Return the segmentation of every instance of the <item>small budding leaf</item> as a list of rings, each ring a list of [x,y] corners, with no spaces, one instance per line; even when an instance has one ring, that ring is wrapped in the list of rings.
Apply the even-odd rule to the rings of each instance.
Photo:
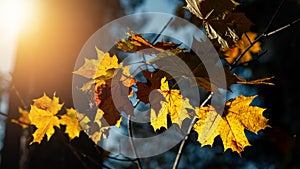
[[[198,140],[201,144],[201,146],[209,145],[212,146],[215,138],[219,135],[221,137],[225,151],[229,149],[240,154],[246,146],[251,146],[245,134],[245,129],[257,134],[260,130],[264,129],[269,126],[267,123],[268,119],[263,116],[264,109],[256,106],[250,106],[251,103],[256,96],[246,97],[242,95],[226,102],[224,113],[222,115],[217,112],[214,107],[210,106],[201,107],[196,109],[197,118],[200,119],[194,124],[194,129],[198,134]]]
[[[36,130],[33,134],[33,139],[31,143],[30,144],[34,143],[35,142],[40,143],[46,134],[46,136],[48,141],[54,133],[55,131],[54,127],[56,127],[60,128],[60,122],[58,116],[57,118],[57,114],[61,109],[63,105],[59,103],[59,98],[54,96],[53,97],[52,99],[50,98],[44,93],[44,94],[45,95],[40,98],[32,100],[34,101],[34,102],[29,112],[29,118],[30,120],[32,125],[36,126]]]
[[[60,122],[62,125],[66,125],[66,127],[65,134],[66,132],[69,136],[70,140],[74,139],[75,137],[79,137],[79,135],[82,129],[80,125],[78,120],[77,115],[78,114],[76,110],[72,108],[66,110],[67,113],[61,116]]]

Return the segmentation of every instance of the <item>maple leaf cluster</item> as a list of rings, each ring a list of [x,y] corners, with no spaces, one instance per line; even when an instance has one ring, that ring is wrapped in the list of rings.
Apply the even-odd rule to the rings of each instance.
[[[137,100],[146,104],[150,104],[149,116],[152,127],[156,131],[162,128],[168,128],[168,118],[173,125],[178,125],[180,129],[182,124],[185,119],[189,119],[195,116],[199,119],[194,125],[194,129],[199,135],[198,141],[203,145],[212,145],[213,141],[216,136],[220,135],[223,140],[225,150],[231,149],[240,153],[244,150],[244,147],[250,145],[244,133],[244,129],[255,132],[267,127],[267,119],[261,114],[265,109],[249,105],[255,97],[240,96],[234,99],[227,101],[224,112],[217,112],[214,108],[209,105],[202,107],[193,106],[190,102],[190,99],[182,94],[179,88],[172,84],[175,80],[177,85],[185,81],[189,81],[192,77],[180,70],[180,66],[176,69],[182,73],[175,78],[171,76],[166,72],[161,70],[153,65],[158,65],[163,59],[163,62],[172,63],[174,58],[171,54],[175,54],[184,60],[186,64],[190,66],[193,73],[197,80],[197,86],[209,91],[217,91],[219,85],[217,81],[210,81],[208,75],[199,70],[206,70],[202,62],[196,63],[188,61],[197,55],[178,47],[181,45],[170,42],[165,42],[161,41],[152,45],[141,34],[137,34],[131,31],[128,35],[128,39],[122,39],[116,43],[117,48],[124,52],[136,52],[143,56],[151,53],[155,55],[155,58],[144,62],[139,68],[131,69],[131,65],[123,65],[123,62],[119,63],[116,56],[110,56],[107,51],[105,54],[97,48],[99,61],[105,55],[107,60],[95,62],[101,65],[103,74],[95,76],[96,71],[89,71],[98,65],[90,64],[93,60],[86,60],[83,66],[73,73],[83,76],[91,72],[89,77],[94,83],[83,84],[82,92],[90,91],[94,93],[97,106],[100,113],[98,121],[105,121],[106,123],[98,123],[98,129],[111,126],[118,125],[121,118],[120,112],[122,111],[129,115],[133,115],[133,108],[132,103],[124,101],[135,95]],[[225,89],[229,90],[231,84],[272,84],[269,78],[258,79],[248,81],[234,74],[228,69],[224,68],[228,85]],[[92,138],[97,143],[101,138],[98,134],[96,138]],[[121,94],[114,98],[113,91]],[[134,85],[138,90],[131,90]],[[141,75],[145,80],[139,80]],[[117,81],[113,86],[112,81]],[[94,89],[92,89],[92,84],[94,84]],[[223,136],[228,136],[225,140]],[[153,50],[144,50],[149,48]],[[191,87],[196,84],[190,84]],[[115,101],[119,102],[116,105]],[[136,73],[138,69],[140,72]]]
[[[36,143],[40,143],[45,137],[49,141],[50,139],[57,129],[61,128],[62,125],[66,127],[65,133],[69,136],[70,140],[78,137],[82,128],[78,121],[77,116],[79,114],[76,110],[72,108],[66,109],[66,112],[64,114],[60,114],[62,108],[64,104],[59,102],[59,98],[54,95],[52,99],[44,93],[44,95],[38,99],[34,99],[29,111],[19,108],[19,112],[21,116],[20,116],[18,120],[12,119],[12,122],[16,123],[20,125],[24,128],[29,128],[27,127],[31,125],[36,127],[36,129],[32,135],[33,139],[29,144]]]
[[[141,35],[129,30],[126,39],[122,39],[116,42],[116,48],[125,53],[136,53],[143,57],[148,54],[156,56],[148,61],[144,59],[141,65],[137,68],[130,64],[125,65],[118,56],[103,51],[96,47],[97,59],[85,59],[83,65],[72,73],[88,79],[79,89],[83,92],[92,93],[94,103],[97,107],[95,114],[91,117],[72,108],[66,110],[64,114],[59,113],[63,106],[55,95],[52,99],[45,95],[41,98],[35,99],[29,111],[19,109],[21,117],[13,122],[20,124],[24,128],[31,124],[36,127],[31,144],[35,142],[40,143],[45,136],[48,141],[60,125],[66,125],[65,133],[72,139],[79,136],[80,131],[84,130],[96,144],[107,135],[111,126],[119,127],[122,120],[121,112],[132,116],[135,108],[129,98],[136,97],[137,102],[142,102],[150,105],[149,114],[150,124],[155,132],[162,128],[168,129],[169,123],[181,127],[185,119],[198,118],[193,126],[193,130],[198,133],[198,140],[201,146],[212,145],[216,137],[220,135],[225,150],[230,149],[240,154],[250,144],[245,134],[245,129],[254,133],[271,126],[267,125],[268,119],[263,116],[264,108],[250,105],[257,96],[239,96],[226,101],[224,110],[220,111],[217,107],[208,104],[201,106],[191,104],[191,98],[183,94],[178,85],[185,82],[191,88],[196,86],[208,92],[218,93],[220,88],[231,91],[230,86],[234,84],[263,84],[274,85],[269,81],[272,77],[250,80],[242,78],[235,74],[229,68],[224,67],[227,86],[221,87],[220,78],[210,79],[204,65],[193,51],[185,48],[180,48],[180,44],[162,41],[151,43]],[[238,12],[236,8],[239,4],[232,0],[186,0],[188,10],[199,18],[208,37],[220,51],[220,58],[231,64],[246,63],[252,60],[252,54],[257,53],[261,50],[259,41],[254,43],[257,34],[250,31],[251,21],[242,13]],[[192,74],[185,73],[184,68],[173,59],[178,57],[192,70]],[[162,71],[175,66],[177,72],[172,76],[165,71]],[[160,68],[162,62],[171,64]],[[193,44],[202,43],[194,40]],[[194,78],[196,83],[191,83]],[[134,86],[138,90],[133,90]]]
[[[81,88],[81,92],[92,92],[94,96],[94,101],[98,108],[93,118],[78,112],[74,108],[67,109],[65,114],[59,114],[63,106],[58,97],[49,98],[45,93],[43,97],[34,100],[29,112],[23,109],[19,109],[21,116],[18,121],[13,121],[25,128],[27,124],[33,125],[37,128],[33,134],[33,139],[31,143],[40,143],[45,136],[49,140],[55,131],[55,127],[59,129],[62,124],[66,126],[65,132],[69,135],[70,139],[78,137],[81,130],[88,132],[92,140],[97,143],[107,134],[109,127],[114,126],[120,127],[120,123],[122,119],[120,111],[124,111],[127,115],[133,115],[133,106],[129,99],[133,94],[133,90],[125,90],[134,86],[137,87],[136,95],[138,100],[151,105],[150,112],[150,123],[155,131],[164,128],[168,128],[168,118],[171,118],[171,123],[180,127],[185,119],[193,118],[193,113],[198,120],[194,125],[194,129],[198,134],[198,141],[203,145],[212,145],[215,137],[219,135],[222,138],[225,150],[230,149],[239,153],[243,151],[245,146],[249,146],[250,144],[245,136],[244,129],[257,133],[260,130],[268,127],[267,120],[263,115],[264,108],[249,106],[255,96],[240,96],[226,102],[224,113],[217,112],[214,107],[209,105],[202,107],[192,105],[189,98],[184,96],[179,89],[169,83],[175,80],[167,73],[158,69],[151,70],[145,69],[140,72],[147,81],[142,82],[130,70],[130,65],[124,65],[118,61],[118,57],[102,51],[96,47],[97,55],[98,59],[86,59],[83,65],[73,73],[89,79],[87,83],[83,84]],[[197,80],[197,85],[208,91],[212,90],[210,86],[214,86],[218,88],[218,82],[210,82],[208,75],[198,71],[204,69],[203,63],[199,63],[194,70],[194,74]],[[226,79],[229,83],[228,90],[230,85],[238,83],[243,84],[270,84],[270,78],[266,78],[248,81],[236,75],[225,69],[226,75]],[[158,52],[157,57],[144,64],[150,66],[159,63],[160,59],[173,59],[168,55],[162,55],[163,51],[159,51],[155,45],[149,46]],[[175,45],[161,45],[166,47],[167,52],[176,52],[181,51],[178,56],[184,59],[196,56],[188,52],[186,52],[182,49],[174,50]],[[134,38],[128,38],[141,43],[147,42],[140,34],[134,34]],[[123,39],[117,43],[119,49],[123,50]],[[130,52],[137,52],[138,48],[133,48]],[[183,74],[184,79],[189,81],[189,77]],[[192,67],[194,63],[187,62],[186,63]],[[113,95],[114,90],[118,95]],[[128,51],[127,46],[124,51]],[[175,83],[179,84],[180,80]],[[118,104],[114,103],[117,100]],[[130,43],[134,43],[127,40]],[[170,44],[170,42],[164,42]]]

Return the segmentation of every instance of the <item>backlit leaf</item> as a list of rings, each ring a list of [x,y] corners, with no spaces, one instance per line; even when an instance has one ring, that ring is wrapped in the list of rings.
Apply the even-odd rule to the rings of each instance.
[[[168,85],[168,80],[167,82],[165,77],[161,79],[161,85],[159,91],[163,96],[165,100],[160,102],[162,106],[160,110],[155,110],[151,107],[150,121],[155,131],[160,128],[163,127],[167,128],[167,115],[169,115],[172,123],[175,123],[178,124],[180,128],[184,119],[189,118],[188,110],[186,109],[193,109],[193,108],[190,104],[188,98],[185,98],[181,95],[180,90],[174,89],[170,89]]]
[[[97,83],[103,83],[104,80],[111,79],[114,75],[114,73],[117,68],[119,68],[118,59],[116,55],[110,56],[109,52],[105,52],[105,53],[96,47],[96,50],[98,59],[86,59],[85,57],[85,63],[77,70],[72,73],[77,74],[92,80],[89,81],[81,87],[81,90],[86,92],[90,90],[93,85]]]
[[[54,127],[60,128],[60,123],[59,118],[55,115],[57,115],[58,111],[60,111],[63,105],[59,103],[59,98],[54,96],[53,97],[52,99],[50,98],[45,94],[40,98],[32,100],[34,101],[34,102],[29,112],[29,118],[31,122],[31,124],[35,126],[37,128],[35,132],[33,134],[33,140],[30,144],[34,143],[35,142],[40,143],[44,137],[45,135],[48,141],[54,133],[55,131]]]
[[[69,135],[70,139],[74,139],[75,137],[79,137],[79,135],[82,129],[80,125],[78,120],[77,115],[78,114],[76,110],[72,108],[65,110],[67,111],[66,114],[62,115],[60,121],[60,122],[62,125],[66,125],[66,129],[65,132]]]
[[[225,151],[228,149],[233,149],[231,150],[239,153],[239,154],[243,151],[246,146],[251,146],[245,134],[245,129],[252,132],[257,134],[260,130],[264,129],[269,126],[267,123],[268,119],[263,116],[263,112],[265,111],[265,108],[254,106],[250,106],[251,102],[253,101],[256,96],[252,96],[248,97],[242,95],[234,99],[227,101],[225,107],[224,112],[222,115],[217,112],[214,107],[210,106],[202,107],[196,109],[197,118],[200,119],[194,124],[194,129],[198,134],[198,140],[201,144],[201,146],[210,145],[212,146],[215,138],[219,135],[221,137]]]

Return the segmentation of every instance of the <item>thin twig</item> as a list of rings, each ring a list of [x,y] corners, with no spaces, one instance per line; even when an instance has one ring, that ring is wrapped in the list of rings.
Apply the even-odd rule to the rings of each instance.
[[[277,29],[265,34],[264,37],[267,37],[279,32],[280,31],[281,31],[295,24],[300,21],[300,17],[290,23],[286,25],[279,28],[277,28]]]
[[[176,158],[173,165],[172,169],[176,169],[178,165],[179,161],[181,157],[183,148],[185,144],[189,137],[195,122],[196,122],[197,118],[196,114],[191,121],[189,125],[188,131],[187,131],[186,135],[181,143],[178,151],[177,154]],[[203,107],[211,98],[213,94],[213,92],[211,92],[207,98],[202,103],[200,107]]]
[[[231,67],[232,68],[236,67],[243,66],[246,64],[252,63],[253,62],[259,60],[259,58],[260,58],[268,52],[268,50],[265,50],[263,51],[257,55],[258,56],[253,59],[242,63],[239,63]]]
[[[164,26],[162,29],[153,40],[151,43],[153,45],[165,30],[170,23],[173,19],[173,18],[172,16]]]
[[[136,160],[137,159],[133,159],[127,158],[123,159],[115,157],[109,156],[110,155],[106,156],[108,158],[114,160],[128,162],[135,162]]]
[[[0,115],[7,117],[8,117],[8,115],[4,113],[0,112]]]
[[[239,61],[252,46],[256,43],[263,37],[265,37],[265,35],[269,30],[274,21],[280,10],[283,4],[283,2],[286,0],[281,0],[280,4],[279,5],[276,10],[272,16],[272,17],[269,22],[262,34],[256,38],[253,42],[250,42],[250,45],[236,58],[235,59],[233,63],[232,62],[231,66],[235,66]],[[232,69],[232,68],[233,67],[229,68]]]
[[[14,78],[11,72],[10,75],[12,80],[11,81],[11,87],[12,89],[15,93],[23,108],[27,110],[28,108],[28,107],[24,100],[21,96],[19,92],[15,86],[14,82]]]
[[[280,4],[279,5],[276,10],[272,16],[272,17],[269,22],[267,26],[264,31],[264,32],[268,32],[276,17],[277,17],[280,10],[285,0],[281,0]]]
[[[67,143],[64,144],[69,148],[76,158],[80,161],[82,165],[85,169],[89,169],[88,165],[85,163],[81,156],[76,150],[74,147]]]
[[[132,136],[131,117],[132,116],[128,115],[127,126],[128,131],[128,135],[131,147],[135,157],[136,157],[137,165],[138,169],[142,169],[141,164],[141,162],[138,156],[135,146],[133,142]]]
[[[84,168],[89,169],[90,169],[90,168],[84,160],[83,158],[87,159],[88,160],[98,167],[110,169],[111,168],[105,165],[106,164],[101,164],[99,163],[90,156],[84,153],[78,151],[74,146],[70,144],[67,140],[64,139],[62,140],[61,141],[62,144],[67,146],[77,159],[80,161]],[[61,131],[59,132],[61,137],[65,138],[62,132]]]
[[[235,66],[240,60],[240,58],[241,60],[243,56],[249,51],[252,46],[256,43],[263,37],[264,37],[264,34],[262,34],[259,36],[251,43],[250,44],[239,56],[235,58],[235,59],[231,65],[231,69],[230,67],[231,70],[233,66],[234,68],[234,64]]]
[[[23,124],[28,126],[31,124],[23,122],[19,120],[14,119],[13,118],[11,122],[15,122],[21,124]],[[10,118],[7,116],[9,115],[2,112],[0,112],[0,115],[4,116],[8,118]]]
[[[283,30],[295,24],[300,21],[300,17],[288,24],[278,28],[274,30],[267,33],[265,32],[260,35],[251,43],[250,44],[234,61],[231,65],[231,70],[232,68],[233,67],[234,67],[245,54],[245,53],[249,51],[252,46],[260,40],[262,39],[260,38],[265,38],[270,36]]]

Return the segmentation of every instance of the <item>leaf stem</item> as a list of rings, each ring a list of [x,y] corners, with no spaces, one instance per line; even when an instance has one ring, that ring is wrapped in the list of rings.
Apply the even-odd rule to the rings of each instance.
[[[177,169],[178,164],[181,157],[183,148],[185,144],[189,137],[192,130],[193,126],[197,119],[197,116],[194,116],[189,125],[188,131],[187,131],[186,135],[181,143],[178,151],[177,154],[175,161],[174,161],[172,169]],[[211,92],[207,98],[202,103],[200,107],[203,107],[211,98],[213,94],[213,92]]]
[[[141,162],[138,156],[134,143],[132,137],[132,130],[131,121],[131,117],[132,116],[128,115],[127,126],[128,131],[128,135],[131,147],[135,157],[136,157],[137,165],[138,169],[142,169],[141,164]]]

